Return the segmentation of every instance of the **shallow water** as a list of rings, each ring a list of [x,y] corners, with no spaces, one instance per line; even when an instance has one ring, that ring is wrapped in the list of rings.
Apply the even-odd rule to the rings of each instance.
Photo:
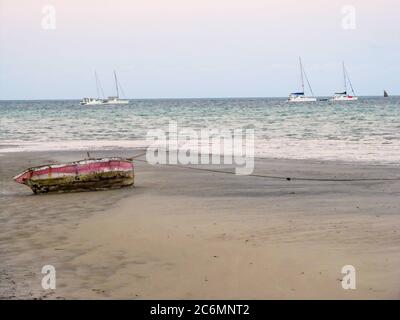
[[[284,99],[195,99],[163,100],[132,100],[128,106],[80,106],[78,101],[67,100],[61,101],[0,101],[0,152],[35,150],[64,150],[142,147],[146,145],[146,135],[150,129],[159,129],[168,130],[168,122],[172,120],[176,121],[179,129],[188,128],[199,129],[203,128],[232,129],[255,129],[256,155],[266,157],[374,162],[375,163],[397,163],[400,159],[400,97],[386,98],[361,98],[358,102],[344,103],[320,102],[313,104],[287,104]]]

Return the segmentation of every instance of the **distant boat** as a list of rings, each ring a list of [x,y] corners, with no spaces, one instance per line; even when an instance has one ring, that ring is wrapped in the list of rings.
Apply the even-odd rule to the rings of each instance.
[[[99,79],[96,70],[95,73],[95,80],[96,84],[97,98],[86,97],[81,100],[80,104],[83,105],[100,105],[104,104],[103,99],[100,99],[100,90],[104,98],[104,93]]]
[[[116,91],[116,96],[111,96],[105,99],[95,98],[83,98],[81,102],[79,103],[82,105],[124,105],[129,103],[129,100],[120,99],[119,96],[119,91],[120,85],[117,78],[116,72],[114,70],[114,76]],[[99,90],[100,88],[104,96],[103,90],[102,89],[101,84],[97,76],[97,73],[95,73],[96,80],[96,84],[98,95],[99,97]]]
[[[70,163],[47,165],[30,168],[13,178],[18,183],[27,185],[36,194],[64,192],[91,191],[120,188],[134,185],[134,168],[131,160],[120,158],[103,158],[101,159],[87,159]]]
[[[389,95],[385,89],[384,91],[384,97],[387,98],[389,97]]]
[[[314,94],[307,76],[304,69],[302,62],[301,57],[299,59],[300,69],[301,85],[302,91],[300,92],[292,93],[289,95],[288,102],[316,102],[317,100],[314,96]],[[311,97],[305,95],[305,88],[304,77],[307,81],[307,83],[310,91],[312,95]]]
[[[80,101],[80,105],[101,105],[106,104],[103,101],[103,100],[95,98],[90,98],[86,97],[84,98]]]
[[[332,101],[354,101],[358,100],[358,98],[355,94],[354,89],[345,66],[344,61],[343,63],[343,67],[344,85],[344,91],[335,93],[333,97],[329,100]],[[352,95],[349,95],[347,89],[347,82],[349,83],[352,93]]]

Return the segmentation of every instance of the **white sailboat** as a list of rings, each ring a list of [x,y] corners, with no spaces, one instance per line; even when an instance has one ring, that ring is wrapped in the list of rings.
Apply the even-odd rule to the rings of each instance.
[[[301,84],[302,91],[300,92],[292,93],[289,95],[288,102],[316,102],[317,100],[314,96],[314,94],[307,76],[303,67],[301,57],[299,57],[300,68]],[[307,81],[307,83],[312,96],[306,96],[305,93],[305,88],[304,77]]]
[[[129,103],[129,100],[121,99],[119,97],[119,93],[120,85],[117,78],[116,72],[114,70],[114,76],[116,91],[116,96],[109,96],[109,97],[105,99],[95,98],[83,98],[81,102],[79,103],[82,105],[124,105]],[[98,95],[99,97],[99,88],[101,91],[104,98],[104,93],[99,80],[97,76],[97,73],[95,73],[96,81],[96,86]]]
[[[95,80],[96,84],[97,98],[86,97],[84,98],[80,101],[80,105],[102,105],[103,103],[103,99],[100,99],[100,90],[104,98],[104,93],[99,79],[96,70],[95,72]]]
[[[104,104],[109,105],[115,105],[128,104],[129,102],[129,100],[120,99],[119,96],[119,87],[120,87],[115,70],[114,72],[114,76],[116,91],[116,96],[111,96],[104,100]]]
[[[359,99],[358,98],[355,94],[354,89],[352,84],[345,66],[344,61],[343,63],[343,67],[344,85],[344,91],[335,93],[333,97],[329,100],[332,101],[356,101]],[[349,95],[347,90],[347,83],[348,81],[352,92],[352,95]]]

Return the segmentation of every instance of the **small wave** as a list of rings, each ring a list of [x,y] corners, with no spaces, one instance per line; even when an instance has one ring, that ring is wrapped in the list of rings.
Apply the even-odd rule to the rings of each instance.
[[[371,163],[400,164],[400,142],[390,141],[373,140],[361,141],[325,139],[309,139],[303,140],[295,138],[286,137],[284,138],[256,139],[254,145],[254,156],[263,158],[282,159],[323,160]],[[76,151],[123,150],[131,150],[147,148],[149,144],[146,140],[120,140],[104,141],[79,140],[75,141],[32,142],[10,143],[9,147],[0,149],[0,153],[21,152],[62,151]],[[209,145],[210,149],[215,151],[209,141],[199,141],[198,143],[190,144],[190,149],[194,152],[201,152],[200,148],[205,145]],[[174,146],[161,143],[159,148],[164,149],[167,145],[167,149],[174,150]],[[223,151],[217,153],[224,155]]]

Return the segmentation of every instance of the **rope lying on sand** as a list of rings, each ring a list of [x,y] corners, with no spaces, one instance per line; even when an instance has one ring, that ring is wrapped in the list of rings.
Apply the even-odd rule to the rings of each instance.
[[[143,152],[135,156],[128,158],[126,158],[126,159],[131,161],[144,155],[148,152],[146,151],[144,152]]]
[[[346,179],[324,178],[307,178],[301,177],[295,178],[280,176],[276,176],[255,174],[251,174],[246,176],[261,178],[290,181],[304,181],[327,182],[368,182],[391,181],[400,181],[400,177],[390,178],[350,178]],[[227,174],[236,175],[234,172],[215,169],[199,168],[188,166],[177,165],[165,164],[167,166],[172,166],[190,170],[211,172],[214,173]],[[146,154],[146,151],[135,156],[127,159],[129,160],[133,160],[141,162],[148,163],[148,160],[144,160],[136,159]]]

